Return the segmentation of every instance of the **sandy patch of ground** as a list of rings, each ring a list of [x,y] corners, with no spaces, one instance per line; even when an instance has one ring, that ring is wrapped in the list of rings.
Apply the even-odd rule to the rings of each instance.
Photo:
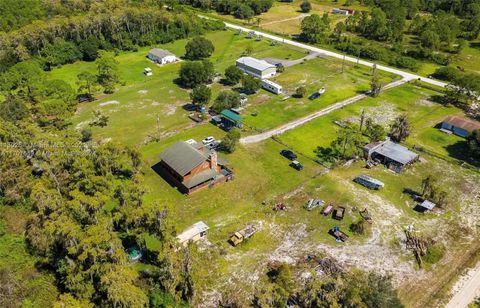
[[[148,92],[148,90],[140,90],[136,93],[143,95],[147,94]]]
[[[418,100],[414,103],[417,105],[422,106],[432,106],[436,104],[437,103],[430,101],[432,100],[424,99],[420,99],[422,100]]]
[[[166,105],[164,108],[164,112],[167,116],[171,116],[172,115],[176,112],[177,106],[171,105]]]
[[[103,102],[105,103],[100,103],[99,106],[115,105],[117,105],[121,103],[115,100],[110,100],[112,101]]]
[[[151,106],[158,106],[161,104],[159,102],[155,101],[151,103]]]
[[[85,120],[87,121],[83,121],[77,124],[75,127],[77,130],[81,129],[90,123],[90,120]]]

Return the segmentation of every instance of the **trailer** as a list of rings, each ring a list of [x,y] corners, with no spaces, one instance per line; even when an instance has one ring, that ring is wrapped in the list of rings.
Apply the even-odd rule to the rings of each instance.
[[[324,216],[328,216],[332,211],[333,209],[333,205],[329,204],[331,205],[326,206],[323,210],[322,213]]]
[[[242,229],[236,232],[230,237],[229,241],[232,246],[236,246],[254,235],[257,231],[257,230],[252,224],[248,225]]]
[[[355,177],[353,181],[368,188],[373,190],[377,190],[383,187],[384,187],[384,183],[376,179],[369,177],[365,175],[360,175],[356,177]]]
[[[343,220],[345,213],[346,210],[345,207],[339,206],[338,209],[335,210],[333,218],[337,220]]]
[[[335,237],[336,241],[339,242],[346,242],[348,239],[349,238],[348,235],[341,231],[338,226],[334,226],[333,228],[329,230],[329,234]]]

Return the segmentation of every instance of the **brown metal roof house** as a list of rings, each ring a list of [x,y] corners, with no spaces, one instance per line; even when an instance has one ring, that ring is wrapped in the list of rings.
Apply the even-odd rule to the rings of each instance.
[[[457,116],[449,116],[443,120],[441,124],[441,130],[443,131],[450,132],[454,134],[462,137],[466,137],[475,130],[480,129],[480,122],[464,118]]]
[[[199,190],[206,187],[212,186],[218,183],[230,180],[232,177],[232,172],[225,167],[226,162],[218,158],[216,151],[207,149],[204,145],[193,140],[186,141],[179,141],[163,152],[160,156],[161,160],[160,164],[162,177],[174,186],[178,187],[181,192],[188,194]]]

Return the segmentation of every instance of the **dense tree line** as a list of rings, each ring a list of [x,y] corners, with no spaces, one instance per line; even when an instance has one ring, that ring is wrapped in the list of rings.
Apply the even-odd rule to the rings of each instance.
[[[205,9],[212,9],[220,13],[225,14],[229,14],[233,15],[238,18],[245,19],[250,19],[254,16],[268,11],[271,7],[273,3],[273,0],[221,0],[214,1],[196,0],[179,0],[179,3],[184,4],[188,4],[198,8]]]
[[[54,66],[73,62],[79,59],[90,61],[95,59],[98,55],[98,50],[133,50],[137,47],[169,42],[173,40],[200,34],[206,30],[223,28],[223,24],[218,22],[201,20],[191,13],[185,12],[172,13],[162,9],[154,10],[145,8],[127,7],[118,9],[112,12],[98,13],[90,13],[68,17],[59,16],[46,21],[36,21],[17,30],[6,33],[0,33],[0,72],[4,71],[18,62],[31,59],[37,59],[46,70]]]
[[[321,17],[315,14],[303,20],[300,38],[311,43],[333,44],[337,49],[352,55],[367,59],[383,61],[397,67],[417,70],[419,66],[418,60],[427,60],[443,65],[447,65],[451,57],[461,52],[470,40],[478,38],[480,31],[480,4],[475,1],[432,1],[414,0],[402,1],[398,0],[382,1],[360,1],[360,3],[370,7],[370,11],[359,11],[332,27],[327,16]],[[411,41],[407,36],[413,35],[415,39]]]

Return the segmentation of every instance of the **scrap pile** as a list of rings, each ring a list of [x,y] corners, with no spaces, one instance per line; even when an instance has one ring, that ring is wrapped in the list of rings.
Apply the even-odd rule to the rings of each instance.
[[[304,208],[310,211],[317,207],[322,206],[324,205],[324,201],[319,199],[309,199],[307,203],[305,204]]]
[[[287,210],[287,208],[285,204],[281,203],[277,204],[273,207],[274,212],[275,211],[283,211]]]
[[[343,268],[338,264],[336,260],[332,258],[323,258],[325,259],[321,259],[318,263],[318,266],[316,266],[315,270],[318,274],[323,273],[330,276],[335,276],[343,271]]]
[[[363,208],[365,209],[363,211],[359,211],[361,217],[366,221],[371,224],[373,223],[373,220],[367,208]]]
[[[426,255],[428,246],[428,242],[425,240],[419,237],[415,236],[413,228],[413,225],[409,225],[405,230],[406,238],[406,248],[412,250],[417,261],[419,266],[423,268],[423,262],[421,257]]]

